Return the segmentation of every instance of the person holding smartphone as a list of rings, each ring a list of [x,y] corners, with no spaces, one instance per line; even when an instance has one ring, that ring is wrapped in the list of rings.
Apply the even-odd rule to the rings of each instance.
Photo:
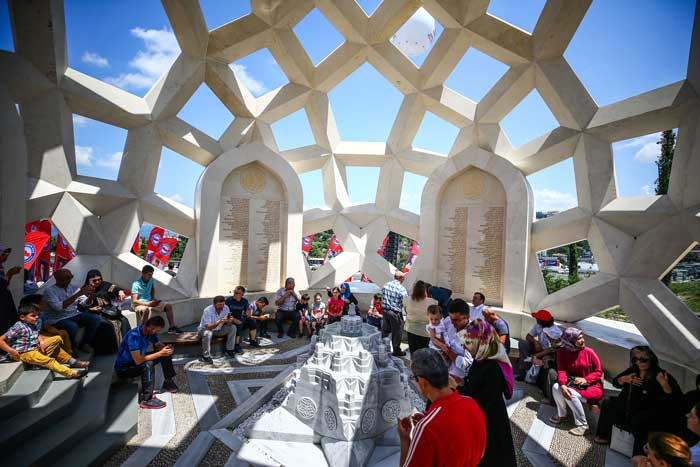
[[[164,303],[160,300],[156,299],[155,292],[155,287],[153,277],[154,271],[154,267],[150,265],[146,265],[142,268],[141,275],[137,280],[133,282],[131,290],[132,309],[141,318],[141,322],[148,321],[151,311],[165,312],[169,325],[168,334],[181,334],[182,332],[175,324],[172,306],[171,304]]]
[[[225,302],[225,298],[219,295],[213,298],[213,303],[205,308],[198,328],[198,331],[202,339],[202,356],[199,360],[208,363],[212,363],[211,350],[211,341],[213,337],[226,337],[226,353],[231,357],[235,357],[235,345],[237,333],[237,326],[235,325],[234,318]]]
[[[155,365],[160,364],[163,370],[164,380],[162,390],[174,393],[178,392],[178,388],[173,379],[176,375],[172,360],[173,346],[161,343],[158,336],[165,325],[164,319],[160,316],[155,316],[150,318],[144,323],[128,332],[122,340],[118,349],[114,367],[116,375],[121,378],[131,378],[141,376],[141,394],[139,407],[146,409],[158,409],[166,407],[166,403],[154,396],[155,376]],[[148,351],[152,344],[153,350]]]

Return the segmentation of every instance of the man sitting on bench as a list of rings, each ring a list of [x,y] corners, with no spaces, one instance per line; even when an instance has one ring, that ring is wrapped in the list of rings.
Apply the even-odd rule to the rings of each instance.
[[[211,352],[211,342],[213,337],[219,337],[226,336],[226,353],[231,357],[235,356],[234,348],[237,332],[237,328],[234,324],[234,319],[230,312],[229,308],[225,303],[225,298],[222,296],[217,296],[213,298],[213,304],[208,306],[203,310],[203,314],[198,328],[202,341],[202,356],[200,360],[207,363],[212,363]]]

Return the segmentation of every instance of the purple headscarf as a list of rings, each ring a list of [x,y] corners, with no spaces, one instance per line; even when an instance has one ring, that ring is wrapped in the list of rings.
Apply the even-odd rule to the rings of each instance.
[[[562,336],[562,349],[566,350],[571,352],[580,350],[580,348],[576,346],[576,342],[583,333],[580,329],[574,327],[566,328]]]

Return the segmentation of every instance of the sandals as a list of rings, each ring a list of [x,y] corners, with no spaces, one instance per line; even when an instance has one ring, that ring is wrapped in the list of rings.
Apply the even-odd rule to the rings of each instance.
[[[88,368],[88,367],[90,363],[89,361],[77,361],[72,365],[70,366],[73,368],[80,368],[78,369]]]

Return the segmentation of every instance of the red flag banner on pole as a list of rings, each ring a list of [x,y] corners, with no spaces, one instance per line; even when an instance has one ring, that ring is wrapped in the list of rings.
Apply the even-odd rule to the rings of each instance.
[[[384,239],[382,244],[378,249],[377,251],[378,255],[382,256],[383,258],[384,254],[388,240],[388,234]]]
[[[313,233],[312,235],[306,236],[302,238],[302,251],[305,257],[309,256],[311,246],[315,235]]]
[[[63,267],[70,259],[70,247],[62,236],[59,233],[57,236],[56,247],[53,270],[55,271]]]
[[[417,257],[419,253],[420,247],[420,243],[414,240],[411,247],[406,263],[403,269],[403,272],[406,273],[410,271],[413,266],[414,262]]]
[[[137,233],[134,243],[133,243],[131,251],[136,255],[139,256],[140,252],[140,235]]]
[[[161,227],[154,226],[150,233],[148,242],[147,246],[146,261],[151,263],[156,253],[158,252],[158,248],[165,235],[165,230]]]
[[[50,240],[50,235],[39,231],[36,231],[25,234],[24,261],[24,269],[30,270],[38,258],[40,253],[44,247]]]
[[[154,256],[154,257],[158,262],[157,266],[161,269],[164,269],[164,267],[167,263],[171,254],[177,243],[177,238],[165,238],[160,242],[159,247]]]
[[[335,234],[331,238],[328,246],[325,258],[323,264],[329,261],[343,251],[343,249]]]

